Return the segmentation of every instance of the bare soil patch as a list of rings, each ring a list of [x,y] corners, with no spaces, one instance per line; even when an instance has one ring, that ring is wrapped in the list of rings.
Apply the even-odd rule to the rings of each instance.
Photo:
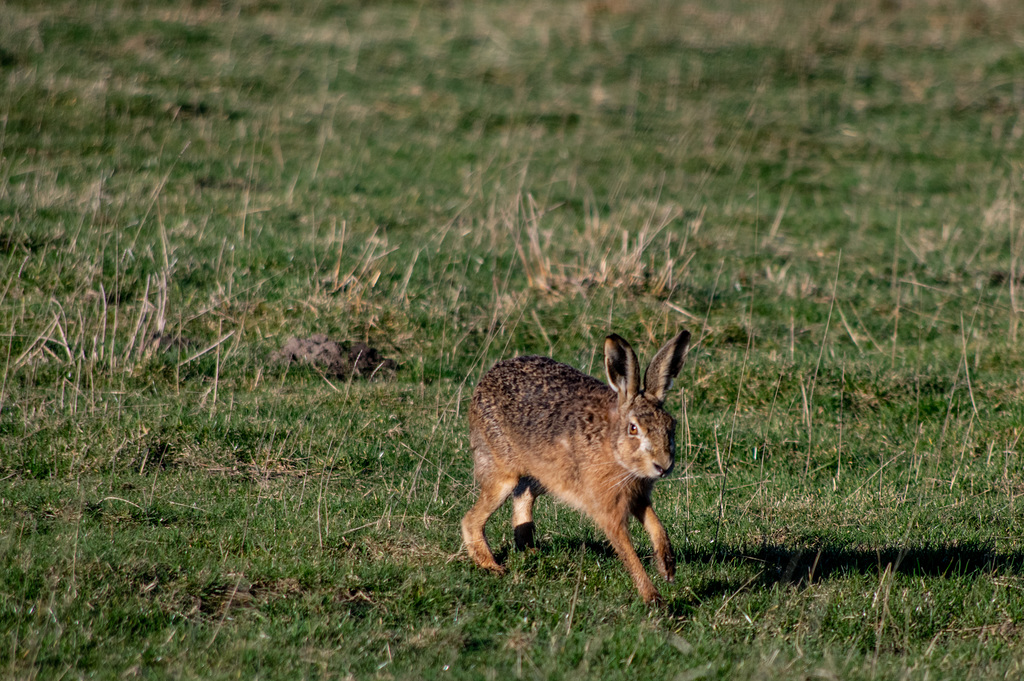
[[[382,355],[379,350],[364,343],[356,341],[333,341],[324,334],[316,334],[308,338],[290,337],[282,348],[271,356],[272,361],[288,364],[307,365],[311,364],[321,369],[329,376],[345,379],[352,377],[375,378],[391,378],[397,369],[397,362]]]

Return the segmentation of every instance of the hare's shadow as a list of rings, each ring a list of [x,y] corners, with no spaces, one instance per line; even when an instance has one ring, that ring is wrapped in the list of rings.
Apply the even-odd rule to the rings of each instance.
[[[754,549],[727,549],[722,552],[684,552],[680,559],[696,562],[752,562],[762,566],[761,582],[765,587],[777,584],[804,586],[849,573],[880,574],[887,570],[896,574],[931,577],[964,576],[987,572],[1024,574],[1024,551],[1001,552],[979,542],[960,542],[944,544],[924,544],[916,546],[886,546],[875,549],[862,549],[822,542],[816,546],[789,547],[784,545],[766,544]]]
[[[680,616],[691,614],[707,599],[735,593],[745,588],[769,588],[778,585],[802,588],[849,574],[882,574],[886,571],[901,575],[940,578],[998,573],[1024,575],[1024,551],[1000,552],[979,542],[943,544],[928,544],[912,547],[887,546],[873,550],[823,544],[817,547],[790,547],[782,545],[764,545],[755,549],[726,548],[718,552],[691,548],[676,551],[678,562],[709,564],[726,563],[756,567],[760,573],[752,580],[710,580],[694,588],[677,584],[676,593],[668,599],[667,607],[670,612]]]
[[[677,580],[673,588],[661,590],[668,598],[668,609],[681,615],[691,612],[707,599],[734,593],[745,587],[769,588],[778,585],[801,588],[850,574],[881,574],[888,570],[895,574],[939,578],[997,573],[1024,575],[1024,551],[998,551],[980,542],[958,542],[904,547],[889,545],[874,549],[853,548],[823,540],[817,545],[789,546],[781,544],[765,544],[755,547],[724,547],[717,551],[690,546],[676,549],[676,558],[680,566],[690,563],[709,565],[719,563],[750,566],[759,571],[753,580],[711,579],[691,588]],[[583,551],[589,555],[609,559],[615,558],[616,554],[608,542],[592,538],[574,539],[567,537],[540,542],[539,552]],[[504,564],[512,546],[505,545],[498,561]],[[649,552],[641,550],[640,557],[649,566]]]
[[[559,554],[563,555],[570,554],[576,555],[582,552],[591,557],[595,556],[605,559],[614,559],[618,556],[608,542],[590,538],[583,539],[566,537],[555,540],[545,539],[537,539],[533,546],[523,549],[503,542],[500,549],[494,552],[496,561],[501,565],[507,566],[508,560],[512,553],[530,553]],[[641,555],[641,560],[647,560],[650,556]]]
[[[678,564],[690,563],[709,564],[718,563],[749,564],[761,567],[760,584],[770,587],[775,584],[805,586],[832,578],[835,574],[860,573],[881,573],[887,569],[896,574],[936,577],[951,575],[961,576],[994,571],[1013,574],[1024,574],[1024,551],[1000,552],[979,542],[960,542],[945,544],[927,544],[909,547],[887,546],[876,549],[858,549],[824,542],[817,546],[788,546],[780,544],[766,544],[753,548],[726,547],[717,551],[693,547],[675,548]],[[539,542],[538,550],[544,552],[561,552],[581,548],[588,554],[612,559],[617,556],[607,541],[590,538],[581,539],[563,538]],[[637,547],[642,561],[650,562],[650,552]],[[499,554],[503,559],[508,557],[512,547],[505,545]]]

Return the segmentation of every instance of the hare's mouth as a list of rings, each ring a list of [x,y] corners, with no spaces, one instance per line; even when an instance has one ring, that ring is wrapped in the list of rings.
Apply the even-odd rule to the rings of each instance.
[[[652,465],[654,472],[653,478],[664,478],[670,475],[674,467],[674,462],[665,467],[664,467],[657,463],[652,463]]]

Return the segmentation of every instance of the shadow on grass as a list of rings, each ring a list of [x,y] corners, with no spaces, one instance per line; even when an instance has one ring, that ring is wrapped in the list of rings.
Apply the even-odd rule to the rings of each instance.
[[[591,557],[595,556],[605,559],[614,559],[618,556],[608,542],[589,539],[579,540],[561,539],[553,542],[537,542],[537,546],[525,549],[518,549],[506,544],[496,547],[492,547],[496,562],[500,565],[507,566],[512,554],[525,552],[534,554],[571,555],[579,555],[581,548],[586,555]]]
[[[722,552],[692,550],[676,552],[681,561],[701,563],[747,563],[761,567],[760,585],[767,586],[778,584],[804,586],[832,578],[855,573],[864,574],[880,574],[887,570],[902,575],[934,577],[956,577],[987,573],[1024,574],[1024,552],[999,552],[978,542],[967,542],[911,547],[888,546],[875,549],[859,549],[826,544],[816,547],[789,547],[782,545],[764,545],[755,549],[727,549]]]
[[[887,571],[897,574],[922,577],[951,578],[989,574],[1024,574],[1024,551],[1000,552],[978,542],[965,542],[907,547],[886,546],[875,549],[859,549],[823,543],[819,546],[792,547],[772,544],[749,548],[729,548],[719,551],[690,548],[676,550],[677,562],[685,563],[734,565],[757,569],[758,573],[751,579],[710,579],[691,587],[678,581],[666,591],[664,581],[652,574],[657,586],[667,598],[666,608],[676,616],[686,616],[699,609],[705,601],[752,587],[768,588],[777,585],[805,588],[809,585],[854,574],[880,575]],[[586,539],[582,542],[566,540],[542,544],[536,551],[580,551],[607,559],[617,558],[608,542]],[[498,562],[504,565],[511,548],[505,546],[497,555]],[[650,554],[641,553],[641,558],[649,572],[653,573]]]
[[[727,548],[723,551],[676,548],[678,562],[749,564],[762,567],[761,583],[767,587],[779,583],[790,585],[805,585],[852,573],[881,574],[889,565],[892,572],[905,575],[937,577],[963,576],[982,573],[1024,574],[1024,551],[998,552],[978,542],[962,542],[902,548],[891,546],[874,549],[856,549],[822,542],[820,546],[789,547],[784,545],[768,544],[753,548]],[[617,557],[614,551],[606,541],[588,539],[583,542],[586,553],[608,559]],[[579,542],[565,541],[565,550],[579,549]],[[650,568],[651,555],[641,552],[641,560]],[[540,545],[540,551],[559,551],[558,547]],[[501,553],[501,559],[508,555],[508,548]]]

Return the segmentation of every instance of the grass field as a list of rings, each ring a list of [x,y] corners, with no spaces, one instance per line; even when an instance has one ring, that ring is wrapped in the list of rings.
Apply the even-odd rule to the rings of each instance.
[[[1018,679],[1024,671],[1024,373],[1024,10],[1013,0],[692,0],[293,2],[5,1],[0,8],[0,676],[13,679],[184,678]],[[545,497],[537,504],[538,552],[514,553],[508,506],[492,519],[488,533],[510,573],[499,579],[472,566],[460,544],[458,521],[475,499],[465,411],[476,379],[498,358],[543,353],[602,377],[602,338],[612,330],[634,342],[643,362],[681,326],[695,334],[687,364],[666,406],[680,419],[676,473],[655,487],[655,504],[675,544],[680,568],[662,607],[644,607],[616,556],[589,520]],[[291,335],[367,342],[398,363],[396,372],[348,380],[270,359]],[[653,576],[650,541],[635,524],[634,543]]]

